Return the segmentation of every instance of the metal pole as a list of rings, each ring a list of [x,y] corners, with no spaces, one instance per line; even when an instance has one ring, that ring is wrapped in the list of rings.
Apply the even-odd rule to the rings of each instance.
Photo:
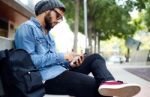
[[[83,2],[84,6],[84,26],[85,40],[85,53],[86,53],[90,52],[88,50],[88,38],[87,25],[87,0],[84,0],[84,4]]]

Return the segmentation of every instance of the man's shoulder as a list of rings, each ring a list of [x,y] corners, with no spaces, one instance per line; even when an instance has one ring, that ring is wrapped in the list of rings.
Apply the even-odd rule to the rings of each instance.
[[[21,24],[20,25],[17,30],[28,29],[34,28],[35,26],[35,24],[30,20],[27,21]]]
[[[25,26],[23,25],[30,26],[34,26],[35,25],[33,21],[29,20],[21,24],[21,26]]]
[[[32,30],[31,29],[33,29],[33,26],[31,26],[31,24],[30,24],[30,20],[27,21],[19,25],[19,27],[16,29],[16,34],[19,34],[20,35],[20,34],[23,34],[24,35],[24,34],[29,34],[29,33],[32,33]],[[18,33],[18,32],[20,32]],[[19,34],[19,33],[21,33]],[[22,32],[22,33],[21,32]]]
[[[29,20],[25,22],[21,24],[20,24],[18,28],[27,27],[25,26],[30,26],[29,21],[31,20]]]

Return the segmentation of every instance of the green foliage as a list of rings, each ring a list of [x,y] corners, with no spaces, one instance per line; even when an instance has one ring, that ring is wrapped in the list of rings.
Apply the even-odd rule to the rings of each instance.
[[[95,31],[100,33],[100,36],[99,36],[101,40],[109,39],[112,36],[116,36],[120,38],[125,38],[129,35],[133,35],[135,31],[135,30],[134,26],[133,29],[129,23],[128,23],[131,19],[129,18],[131,18],[129,14],[129,10],[131,10],[131,9],[128,4],[121,6],[116,4],[115,0],[91,0],[88,2],[89,14],[88,12],[89,18],[89,19],[93,21],[93,26],[92,31],[96,32]],[[128,7],[130,8],[127,8]]]
[[[75,29],[73,28],[74,26],[75,12],[75,1],[73,0],[61,0],[65,5],[66,9],[65,16],[67,20],[67,21],[69,24],[71,28],[71,29]]]
[[[88,22],[90,21],[92,22],[90,22],[92,26],[90,32],[88,33],[92,33],[99,32],[100,38],[102,40],[110,39],[112,36],[116,36],[120,38],[126,38],[129,36],[133,36],[133,35],[137,30],[142,29],[142,26],[138,24],[141,24],[143,20],[141,19],[137,20],[133,20],[132,24],[131,22],[131,18],[129,14],[129,12],[133,10],[134,9],[138,9],[140,12],[142,9],[146,9],[147,10],[147,14],[145,16],[145,22],[149,29],[150,29],[150,18],[149,20],[150,14],[150,3],[149,5],[150,0],[126,0],[123,5],[119,5],[114,1],[116,0],[87,0],[88,2]],[[61,0],[66,6],[66,16],[67,20],[73,30],[74,25],[75,7],[75,0]],[[83,6],[83,0],[80,0],[81,4],[80,11],[80,17],[79,30],[80,32],[84,32],[84,25]]]
[[[146,7],[146,12],[144,18],[145,23],[149,31],[150,31],[150,18],[149,20],[150,14],[150,0],[146,3],[147,9]]]

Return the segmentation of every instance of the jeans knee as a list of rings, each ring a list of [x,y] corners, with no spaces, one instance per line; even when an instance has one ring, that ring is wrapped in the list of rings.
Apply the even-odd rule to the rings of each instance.
[[[93,54],[93,55],[95,59],[100,59],[100,60],[105,62],[105,60],[100,54],[96,53]]]

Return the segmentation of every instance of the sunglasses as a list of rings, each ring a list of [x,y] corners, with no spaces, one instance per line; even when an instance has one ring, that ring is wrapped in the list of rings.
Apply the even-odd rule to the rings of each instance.
[[[53,9],[54,12],[56,12],[56,17],[58,21],[59,22],[63,21],[63,17],[57,10]]]

